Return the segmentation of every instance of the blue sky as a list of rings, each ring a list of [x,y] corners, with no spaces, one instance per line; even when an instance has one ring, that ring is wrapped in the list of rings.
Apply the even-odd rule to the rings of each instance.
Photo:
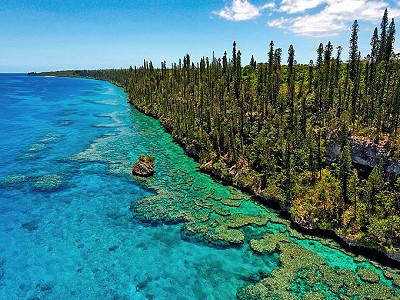
[[[2,0],[0,10],[0,72],[19,72],[66,69],[122,67],[141,64],[144,58],[151,59],[157,66],[163,59],[170,63],[176,61],[188,52],[195,60],[204,55],[211,56],[213,51],[220,57],[226,49],[230,53],[233,40],[235,39],[246,63],[253,53],[257,61],[265,61],[270,39],[286,53],[290,43],[294,45],[298,62],[307,62],[315,57],[315,50],[320,42],[332,41],[335,46],[340,45],[345,47],[344,55],[346,56],[351,23],[356,18],[360,20],[360,48],[365,56],[369,50],[369,41],[374,27],[379,25],[384,8],[389,7],[389,15],[398,21],[400,14],[400,1],[368,0],[214,0],[113,0],[78,0]],[[395,50],[400,50],[399,44],[396,40]]]

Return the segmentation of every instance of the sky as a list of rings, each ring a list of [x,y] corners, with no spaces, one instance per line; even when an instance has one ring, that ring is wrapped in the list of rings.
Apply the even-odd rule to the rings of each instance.
[[[74,69],[115,68],[141,65],[144,59],[151,60],[156,65],[165,60],[169,64],[177,61],[188,52],[195,61],[202,56],[222,56],[225,50],[231,54],[233,40],[237,42],[237,47],[242,53],[243,63],[248,63],[252,54],[258,62],[266,61],[269,42],[273,40],[276,47],[282,48],[285,55],[290,44],[294,45],[297,62],[304,63],[316,58],[316,50],[320,42],[325,43],[331,41],[335,47],[339,45],[344,47],[343,59],[346,59],[350,29],[355,18],[360,23],[359,44],[363,56],[368,54],[370,47],[369,43],[374,27],[379,25],[384,9],[388,8],[390,18],[395,18],[396,23],[400,24],[400,0],[213,0],[34,0],[0,0],[0,72],[20,72]],[[396,41],[395,50],[400,52],[400,42]]]

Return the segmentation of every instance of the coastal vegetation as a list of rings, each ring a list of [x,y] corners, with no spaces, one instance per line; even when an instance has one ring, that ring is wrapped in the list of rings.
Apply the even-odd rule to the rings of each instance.
[[[286,65],[282,60],[282,50],[270,42],[265,63],[256,62],[253,56],[248,66],[242,62],[241,53],[234,42],[231,57],[225,52],[222,58],[201,58],[200,62],[194,63],[189,55],[168,67],[164,60],[158,68],[150,61],[144,61],[143,66],[120,69],[85,71],[63,71],[55,75],[85,77],[107,80],[125,88],[132,104],[145,113],[158,118],[191,155],[198,159],[203,170],[213,174],[226,182],[258,195],[265,203],[275,202],[283,210],[288,211],[294,221],[304,227],[331,230],[352,243],[377,247],[399,260],[400,236],[400,182],[396,169],[400,154],[399,124],[400,104],[400,57],[394,53],[395,24],[385,11],[380,28],[375,28],[371,40],[371,52],[363,58],[358,47],[359,22],[353,22],[347,59],[341,46],[335,48],[330,42],[317,46],[316,59],[306,64],[298,64],[295,59],[295,48],[290,45]],[[229,236],[232,243],[243,243],[243,236],[235,229],[225,227],[209,235],[216,240]],[[378,154],[369,165],[360,165],[357,156],[367,155],[361,151],[369,147],[376,149]],[[252,242],[252,248],[259,252],[274,250],[276,245],[265,244],[261,240]],[[360,277],[372,282],[376,276],[360,269]],[[280,251],[289,255],[294,249],[281,246]],[[186,229],[200,229],[189,222]],[[326,272],[317,276],[332,276],[327,268]],[[303,274],[299,280],[316,274]]]

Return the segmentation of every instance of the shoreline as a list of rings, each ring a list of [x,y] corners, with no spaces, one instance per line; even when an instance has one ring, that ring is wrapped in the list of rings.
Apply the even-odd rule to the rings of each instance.
[[[214,172],[199,168],[199,171],[209,175],[215,180],[224,185],[234,187],[250,195],[253,200],[265,207],[270,208],[278,212],[281,217],[289,220],[293,228],[301,233],[311,235],[322,238],[330,238],[339,244],[344,250],[357,255],[362,255],[385,266],[394,267],[400,269],[400,254],[397,254],[397,257],[391,257],[390,254],[375,247],[369,247],[359,242],[353,241],[347,238],[340,236],[335,230],[316,228],[307,228],[294,221],[289,211],[282,209],[278,203],[278,202],[267,199],[261,195],[257,195],[251,190],[240,187],[231,182],[226,182]],[[155,115],[150,113],[147,113],[142,109],[134,104],[128,96],[128,103],[142,113],[159,121],[163,128],[172,136],[174,141],[185,151],[185,154],[193,159],[198,163],[199,157],[187,148],[185,144],[180,141],[176,136],[172,135],[172,130]],[[119,87],[124,88],[123,86],[110,81],[107,81]]]
[[[209,175],[215,180],[224,185],[234,187],[250,195],[252,199],[264,207],[273,209],[283,218],[289,220],[291,224],[290,226],[301,233],[310,235],[321,238],[328,238],[333,240],[339,244],[343,249],[339,249],[343,252],[350,252],[355,255],[361,255],[371,260],[382,264],[383,266],[400,269],[400,253],[389,253],[376,247],[371,247],[364,244],[363,242],[355,241],[339,235],[336,231],[330,229],[312,228],[308,228],[296,222],[292,217],[289,211],[281,208],[278,202],[264,197],[262,195],[258,195],[250,189],[243,188],[231,182],[225,181],[217,174],[210,170],[206,170],[199,167],[199,171]],[[172,130],[167,125],[163,123],[157,115],[145,111],[145,110],[134,104],[129,95],[126,91],[123,85],[113,81],[91,77],[69,76],[53,76],[55,77],[78,78],[98,80],[107,82],[123,89],[127,96],[127,102],[140,112],[159,121],[164,130],[171,135],[173,139],[184,151],[187,156],[199,163],[199,158],[196,153],[187,148],[185,144],[172,134]],[[29,74],[26,76],[46,76],[39,73],[35,74]]]
[[[330,238],[336,242],[347,251],[357,255],[362,255],[385,266],[394,267],[400,269],[400,256],[398,253],[397,257],[391,257],[390,254],[375,247],[369,247],[359,242],[353,241],[339,235],[336,231],[327,229],[315,228],[307,228],[294,221],[289,211],[282,209],[276,201],[271,201],[260,195],[256,195],[252,190],[242,188],[231,182],[224,182],[218,174],[201,168],[199,168],[200,172],[210,175],[213,179],[226,186],[232,186],[250,195],[253,200],[265,207],[270,208],[278,212],[281,217],[290,220],[291,226],[296,230],[302,233],[322,238]],[[187,149],[186,145],[174,136],[172,134],[172,130],[155,115],[150,113],[147,113],[142,109],[134,104],[128,96],[128,103],[133,106],[142,113],[159,121],[160,123],[167,132],[172,135],[175,142],[182,147],[186,155],[190,157],[199,163],[198,159],[199,157]],[[122,85],[116,84],[110,81],[107,81],[119,87],[124,88]]]

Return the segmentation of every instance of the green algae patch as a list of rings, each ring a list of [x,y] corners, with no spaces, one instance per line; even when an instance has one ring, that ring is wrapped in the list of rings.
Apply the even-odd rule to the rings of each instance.
[[[216,240],[219,241],[227,242],[231,244],[242,244],[244,240],[244,234],[239,230],[235,229],[231,229],[223,226],[219,226],[215,231],[215,232],[211,237]]]
[[[312,292],[307,292],[303,297],[304,300],[322,300],[326,299],[324,295],[324,294],[321,293],[316,291],[310,291]]]
[[[186,212],[178,209],[176,203],[182,195],[171,193],[165,191],[161,191],[155,195],[144,198],[139,200],[133,204],[132,208],[136,215],[140,220],[145,222],[160,223],[176,223],[191,219],[193,217]]]
[[[398,276],[397,277],[393,279],[393,284],[399,288],[400,288],[400,275]]]
[[[242,193],[238,192],[236,189],[232,188],[229,189],[229,190],[231,194],[229,197],[229,199],[236,201],[241,200],[245,200],[246,196],[245,198]]]
[[[358,263],[366,262],[367,260],[366,258],[360,255],[356,256],[354,258],[355,263],[356,262],[360,262]]]
[[[262,239],[256,240],[258,239],[254,239],[250,240],[250,248],[255,252],[261,254],[265,252],[273,253],[274,252],[279,248],[280,243],[290,242],[288,238],[285,235],[281,234],[265,234]]]
[[[224,207],[216,206],[217,205],[213,206],[213,212],[221,216],[229,216],[231,214],[229,210],[222,208]]]
[[[294,238],[301,239],[305,239],[305,236],[300,233],[292,228],[290,227],[288,227],[287,231],[290,236]]]
[[[254,225],[261,226],[266,225],[269,220],[269,219],[263,216],[248,215],[242,214],[237,214],[225,221],[226,226],[230,227],[231,228],[240,228],[245,226]]]
[[[184,235],[187,239],[200,241],[210,245],[221,246],[230,246],[239,245],[243,244],[245,235],[239,230],[235,229],[231,229],[223,226],[218,226],[214,227],[201,224],[192,223],[186,223],[182,229]]]
[[[361,267],[357,268],[357,273],[361,280],[368,283],[375,283],[379,282],[380,278],[378,274],[374,272],[374,271],[364,267]]]
[[[400,289],[400,271],[387,267],[385,268],[384,269],[383,274],[385,278],[393,283],[393,285],[399,289]]]
[[[242,288],[238,291],[237,296],[238,299],[249,300],[272,299],[277,300],[281,299],[278,294],[274,294],[271,290],[268,289],[268,287],[262,284],[257,284],[255,285],[250,285],[244,288]],[[292,298],[287,298],[290,299],[294,299]]]
[[[234,200],[227,198],[229,199],[223,198],[225,199],[221,199],[221,203],[226,206],[234,207],[238,207],[240,206],[240,202],[236,201],[238,200]]]

